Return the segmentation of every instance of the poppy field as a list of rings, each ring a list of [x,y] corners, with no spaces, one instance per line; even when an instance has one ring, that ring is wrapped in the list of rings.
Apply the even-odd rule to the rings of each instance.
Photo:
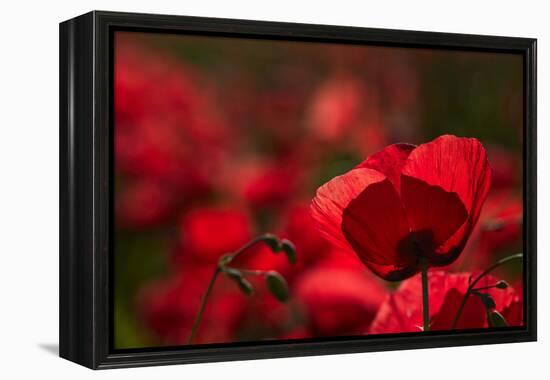
[[[114,33],[114,165],[113,340],[115,349],[358,336],[363,335],[522,327],[523,321],[522,67],[522,55],[464,51],[131,32]]]

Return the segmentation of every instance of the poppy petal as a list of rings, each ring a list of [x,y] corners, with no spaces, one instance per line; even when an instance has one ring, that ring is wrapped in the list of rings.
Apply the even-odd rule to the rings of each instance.
[[[405,213],[397,192],[388,178],[370,185],[354,199],[348,205],[344,210],[342,218],[342,231],[347,240],[364,263],[372,263],[380,265],[393,265],[398,269],[416,262],[416,258],[409,254],[399,255],[402,250],[398,249],[410,232]],[[359,170],[369,170],[367,169],[355,169]]]
[[[419,146],[411,152],[401,172],[406,175],[420,179],[431,185],[437,185],[449,192],[456,192],[469,212],[477,211],[476,206],[483,201],[491,183],[491,170],[489,166],[485,150],[479,141],[474,138],[461,138],[450,135],[443,135],[428,143]]]
[[[430,185],[440,187],[447,192],[456,193],[462,202],[468,214],[467,221],[443,244],[437,250],[436,254],[443,256],[440,263],[433,262],[434,265],[444,265],[453,260],[459,255],[467,241],[469,236],[479,217],[480,212],[490,187],[491,181],[491,171],[485,150],[479,141],[473,138],[461,138],[450,135],[444,135],[430,142],[419,146],[411,152],[402,171],[402,175],[416,178]]]
[[[432,186],[421,180],[403,175],[401,183],[401,198],[407,215],[408,223],[412,232],[410,238],[414,240],[415,248],[422,255],[430,258],[439,246],[446,242],[464,223],[468,217],[467,211],[456,193],[448,192],[437,186]],[[442,260],[441,256],[436,259]]]
[[[438,313],[432,316],[431,323],[431,330],[448,330],[452,328],[453,321],[457,314],[461,303],[464,297],[464,293],[455,288],[451,288],[447,293],[440,308]],[[461,313],[461,317],[456,326],[457,329],[471,329],[485,327],[486,317],[485,308],[481,300],[477,297],[471,295],[468,299]]]
[[[372,262],[363,262],[374,274],[387,281],[401,281],[410,277],[419,272],[421,268],[420,269],[419,263],[415,263],[411,262],[406,265],[388,265],[376,264]]]
[[[402,282],[396,291],[389,295],[379,309],[370,327],[369,333],[384,333],[417,332],[422,331],[422,293],[421,276],[418,275]],[[470,278],[474,278],[480,273],[461,273],[451,274],[441,271],[428,271],[430,314],[430,330],[451,330],[459,307],[464,297],[469,285]],[[456,326],[458,329],[471,328],[487,328],[486,315],[486,310],[478,297],[471,295],[468,299]],[[511,308],[521,308],[522,304],[515,291],[511,287],[505,290],[492,288],[485,291],[496,301],[496,310],[504,314]],[[486,276],[478,283],[479,287],[494,285],[498,280],[491,276]],[[515,319],[516,325],[521,325],[521,319]]]
[[[373,154],[356,167],[361,168],[366,168],[373,169],[382,173],[393,183],[398,192],[400,191],[401,172],[409,155],[417,146],[410,144],[400,143],[391,145],[378,152]]]
[[[342,233],[342,215],[344,210],[352,200],[370,185],[384,180],[385,176],[378,172],[370,169],[361,168],[354,169],[340,176],[334,178],[319,188],[310,206],[310,213],[322,235],[338,247],[346,250],[353,251],[347,240]]]

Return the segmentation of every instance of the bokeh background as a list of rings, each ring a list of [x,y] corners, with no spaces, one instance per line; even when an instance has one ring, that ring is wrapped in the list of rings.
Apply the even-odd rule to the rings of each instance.
[[[384,282],[372,276],[356,258],[338,251],[320,237],[309,218],[308,207],[317,187],[335,176],[348,171],[371,154],[396,141],[420,144],[446,133],[478,138],[487,149],[493,172],[493,185],[477,226],[465,250],[448,272],[470,272],[483,269],[503,256],[522,251],[522,56],[512,54],[400,48],[129,32],[115,32],[115,234],[114,267],[114,348],[132,348],[185,344],[208,281],[220,255],[235,250],[258,234],[270,232],[289,239],[296,245],[298,260],[294,266],[262,246],[242,256],[239,267],[277,270],[288,280],[291,298],[288,303],[280,303],[254,278],[255,295],[247,297],[230,280],[219,278],[197,336],[196,343],[218,343],[367,334],[381,306],[399,284]],[[513,285],[521,302],[522,287],[521,266],[509,266],[495,273]]]

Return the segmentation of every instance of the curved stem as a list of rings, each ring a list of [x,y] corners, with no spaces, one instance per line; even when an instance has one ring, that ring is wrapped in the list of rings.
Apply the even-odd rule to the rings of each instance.
[[[194,339],[201,321],[208,299],[211,294],[216,280],[219,273],[220,273],[220,269],[216,268],[211,278],[204,295],[203,296],[199,310],[195,320],[193,324],[190,336],[188,340],[187,344],[191,344]]]
[[[233,268],[245,275],[256,276],[261,276],[265,274],[266,274],[267,271],[263,270],[244,269],[239,268]]]
[[[271,234],[264,234],[255,238],[244,245],[232,254],[232,260],[236,258],[242,254],[244,252],[253,246],[260,242],[265,240]]]
[[[523,253],[519,253],[504,258],[498,261],[489,267],[480,274],[475,280],[470,283],[465,295],[460,305],[454,320],[451,328],[455,329],[464,308],[475,286],[481,279],[500,266],[509,262],[523,259]]]
[[[242,254],[256,244],[269,238],[273,239],[273,234],[263,234],[253,239],[234,252],[226,256],[229,260],[223,263],[219,262],[211,278],[204,295],[203,296],[200,307],[192,327],[191,333],[187,343],[191,345],[196,335],[201,322],[206,305],[211,294],[216,280],[219,274],[227,264]],[[263,275],[265,271],[238,269],[245,274],[254,275]]]
[[[428,276],[428,268],[427,261],[423,261],[422,266],[421,272],[422,286],[422,293],[423,315],[423,331],[430,331],[429,305],[429,299]]]
[[[491,285],[489,286],[480,287],[473,289],[471,290],[473,291],[479,291],[491,289],[496,287],[496,285]]]

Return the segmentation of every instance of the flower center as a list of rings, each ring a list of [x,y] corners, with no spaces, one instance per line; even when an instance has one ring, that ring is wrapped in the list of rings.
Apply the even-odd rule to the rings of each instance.
[[[434,235],[432,231],[428,230],[420,230],[418,231],[412,231],[399,242],[397,249],[400,258],[406,263],[418,263],[420,259],[429,257],[431,253],[433,253],[435,249]]]

